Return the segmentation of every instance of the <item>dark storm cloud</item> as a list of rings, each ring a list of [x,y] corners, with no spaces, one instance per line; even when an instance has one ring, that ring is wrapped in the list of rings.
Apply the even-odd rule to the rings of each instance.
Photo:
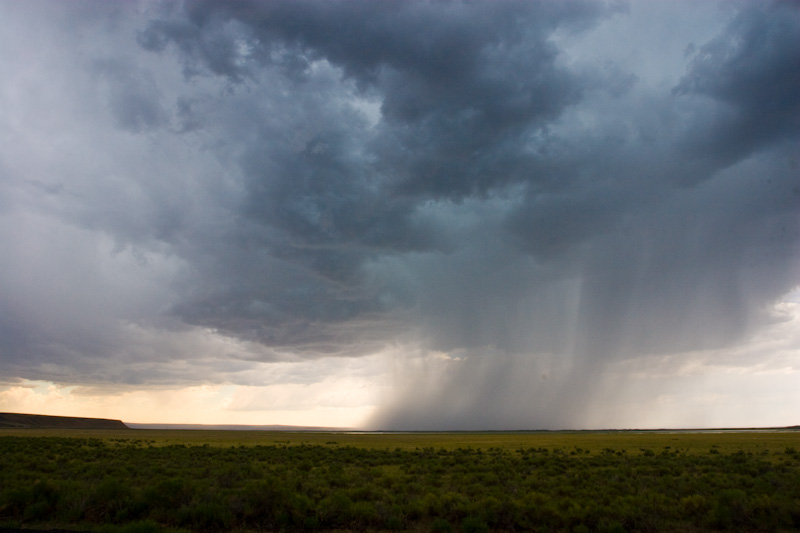
[[[777,2],[769,4],[746,4],[721,35],[697,48],[692,54],[688,72],[675,89],[676,94],[704,96],[713,100],[717,105],[701,112],[698,130],[689,136],[686,143],[694,154],[716,160],[722,165],[728,165],[771,143],[800,136],[800,46],[800,11],[794,2]]]
[[[115,382],[231,380],[251,363],[377,353],[388,345],[442,356],[406,373],[407,385],[376,423],[394,427],[548,427],[579,422],[605,364],[645,354],[671,354],[736,345],[768,321],[766,308],[797,285],[799,94],[798,38],[800,11],[795,3],[744,3],[713,14],[729,17],[717,35],[673,33],[670,50],[616,52],[598,37],[596,50],[580,52],[604,26],[636,15],[643,26],[627,25],[631,38],[646,39],[654,5],[589,2],[240,2],[149,3],[138,12],[116,9],[96,17],[52,16],[71,30],[45,36],[52,44],[38,61],[53,67],[64,92],[64,123],[22,108],[15,123],[30,127],[25,156],[0,162],[0,217],[30,212],[22,239],[0,230],[14,253],[0,285],[8,311],[0,316],[3,362],[16,372]],[[102,51],[81,40],[72,56],[64,45],[76,27],[98,38]],[[213,345],[204,359],[192,354],[217,334],[239,343],[235,348]],[[684,68],[656,77],[678,44]],[[15,83],[26,87],[24,69],[14,62]],[[78,252],[51,244],[68,240],[84,245]],[[9,126],[8,138],[25,138],[23,126]],[[47,278],[52,263],[70,266]],[[14,91],[2,94],[12,104],[23,99]],[[36,285],[28,269],[49,280]]]
[[[99,80],[104,84],[108,94],[107,99],[108,105],[116,120],[118,126],[133,133],[138,133],[163,125],[166,121],[167,117],[161,106],[158,90],[155,81],[150,73],[139,71],[134,64],[117,61],[98,61],[95,65],[95,71]]]
[[[385,303],[415,299],[388,297],[367,283],[364,268],[385,254],[450,252],[462,246],[449,225],[457,220],[441,221],[425,214],[427,202],[445,204],[519,183],[552,181],[552,173],[537,173],[537,158],[528,148],[546,124],[580,97],[584,75],[574,75],[556,65],[558,51],[547,39],[554,30],[575,31],[590,25],[610,10],[600,3],[538,4],[320,3],[302,2],[287,4],[187,4],[187,13],[172,13],[148,25],[137,38],[144,48],[164,54],[173,43],[188,76],[206,72],[238,85],[239,95],[267,83],[292,93],[291,101],[272,91],[273,105],[259,108],[247,103],[249,118],[240,118],[229,135],[242,138],[241,129],[251,132],[241,146],[246,196],[240,215],[255,228],[271,257],[309,272],[302,299],[314,306],[290,306],[291,297],[262,294],[277,310],[271,317],[262,316],[262,331],[273,318],[279,331],[259,334],[263,340],[291,338],[296,331],[323,333],[329,323],[358,324],[361,316],[389,315],[398,311]],[[246,319],[250,296],[242,296],[216,310],[211,297],[201,320],[192,303],[183,307],[186,319],[209,324],[222,319],[238,334],[238,321],[215,317],[216,312]],[[338,99],[360,99],[381,109],[378,124]],[[263,291],[246,284],[244,294]]]
[[[140,36],[140,42],[149,50],[163,51],[168,43],[175,43],[190,71],[205,69],[239,84],[261,65],[277,65],[284,74],[301,84],[309,75],[315,61],[323,60],[341,69],[343,78],[354,81],[359,93],[381,101],[381,130],[370,146],[381,159],[372,171],[381,173],[399,192],[434,196],[459,197],[532,176],[525,174],[523,149],[532,133],[580,97],[582,80],[554,64],[558,51],[547,39],[556,28],[582,27],[611,10],[598,2],[573,2],[562,4],[497,2],[490,4],[398,2],[332,2],[258,3],[220,4],[211,2],[187,5],[187,19],[154,21]],[[237,34],[229,28],[242,28]]]

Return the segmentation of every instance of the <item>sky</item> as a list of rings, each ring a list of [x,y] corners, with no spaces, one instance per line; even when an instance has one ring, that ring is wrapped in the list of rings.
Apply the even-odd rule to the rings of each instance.
[[[111,418],[137,423],[276,424],[408,430],[762,427],[800,424],[800,4],[790,1],[418,1],[414,0],[174,1],[0,1],[0,411]]]

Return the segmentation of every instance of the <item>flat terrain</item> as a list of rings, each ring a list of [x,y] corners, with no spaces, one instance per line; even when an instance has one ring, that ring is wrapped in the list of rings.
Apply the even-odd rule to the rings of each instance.
[[[741,451],[774,453],[782,451],[787,447],[800,447],[800,429],[771,430],[640,431],[496,432],[450,432],[444,433],[406,432],[374,433],[356,432],[340,433],[197,430],[97,430],[65,429],[0,429],[0,436],[40,436],[94,438],[106,441],[121,439],[128,441],[141,440],[156,446],[183,444],[187,445],[238,446],[300,445],[349,446],[366,449],[412,450],[432,447],[450,450],[462,448],[514,450],[528,448],[543,448],[569,450],[580,448],[596,454],[607,448],[635,453],[643,449],[682,451],[689,454],[708,453],[711,448],[727,453]]]
[[[0,527],[139,533],[161,531],[428,531],[451,532],[528,531],[610,532],[800,531],[800,431],[400,433],[341,433],[175,430],[0,429]]]

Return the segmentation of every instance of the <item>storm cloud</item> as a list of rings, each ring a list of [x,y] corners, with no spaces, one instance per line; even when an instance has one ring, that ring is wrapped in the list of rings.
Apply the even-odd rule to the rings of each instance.
[[[287,377],[289,384],[323,379],[331,358],[349,360],[391,352],[395,384],[369,423],[371,427],[446,429],[592,426],[590,415],[609,389],[610,369],[650,360],[673,361],[673,372],[697,356],[716,364],[758,365],[769,357],[742,363],[740,347],[794,315],[774,311],[798,285],[800,264],[800,8],[791,2],[659,6],[643,2],[380,2],[351,0],[278,2],[1,3],[8,32],[0,40],[1,69],[0,176],[0,373],[8,379],[38,379],[91,386],[220,383],[253,385],[257,370],[292,361],[318,361],[319,376]]]

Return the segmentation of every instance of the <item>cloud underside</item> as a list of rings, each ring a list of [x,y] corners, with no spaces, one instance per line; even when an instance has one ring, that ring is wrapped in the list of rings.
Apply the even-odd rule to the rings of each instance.
[[[648,41],[649,5],[590,2],[255,2],[105,5],[76,2],[46,12],[20,5],[2,6],[18,29],[44,23],[44,46],[0,60],[9,77],[0,94],[10,118],[0,129],[5,142],[0,155],[0,241],[6,251],[0,271],[0,368],[6,376],[90,384],[238,383],[263,363],[357,357],[391,351],[408,364],[400,389],[425,391],[413,400],[405,391],[389,402],[379,421],[386,427],[414,425],[414,413],[437,404],[430,427],[444,420],[462,428],[492,420],[558,423],[585,412],[594,377],[621,360],[703,352],[723,355],[777,322],[773,304],[798,286],[800,94],[800,11],[792,2],[752,3],[708,9],[714,28],[675,29],[680,38],[663,49]],[[603,35],[617,24],[643,43],[640,53],[620,53]],[[414,366],[422,353],[437,369]],[[513,401],[522,395],[538,408]],[[5,36],[0,51],[15,40]]]

